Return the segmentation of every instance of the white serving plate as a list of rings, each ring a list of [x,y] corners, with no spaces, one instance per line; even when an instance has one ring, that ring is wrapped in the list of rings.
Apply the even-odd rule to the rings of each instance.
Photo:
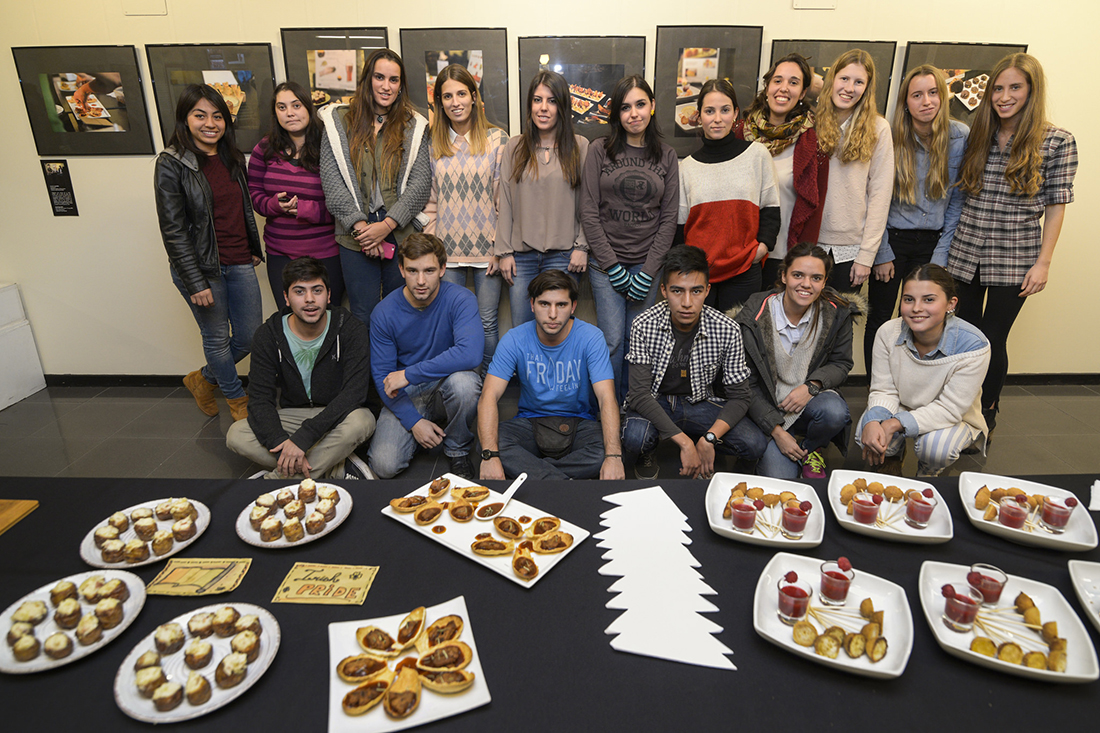
[[[262,626],[259,657],[249,664],[245,679],[233,688],[221,689],[215,681],[215,670],[222,659],[231,652],[232,637],[222,638],[215,634],[205,638],[214,646],[211,661],[204,667],[196,671],[206,677],[212,689],[211,699],[199,706],[192,706],[185,697],[174,710],[162,712],[157,710],[152,700],[141,696],[136,686],[134,665],[138,657],[146,651],[155,651],[154,637],[156,629],[139,641],[124,660],[116,675],[114,683],[114,697],[120,709],[132,718],[151,723],[170,723],[193,719],[214,711],[230,703],[256,684],[274,660],[281,641],[281,629],[275,617],[262,607],[246,603],[221,603],[197,608],[164,623],[176,622],[183,628],[186,639],[181,650],[161,657],[161,666],[168,680],[178,682],[185,687],[190,671],[184,660],[185,650],[193,637],[187,631],[188,620],[197,613],[214,612],[227,606],[235,607],[242,616],[253,614],[258,617]]]
[[[149,559],[138,563],[128,563],[124,560],[117,563],[107,563],[103,561],[100,549],[95,545],[94,534],[97,529],[106,525],[110,515],[94,526],[85,536],[80,545],[80,557],[89,565],[99,568],[116,568],[120,569],[144,566],[173,556],[192,544],[204,533],[210,524],[210,510],[203,503],[189,498],[198,514],[194,521],[196,531],[194,536],[184,541],[175,541],[171,550],[163,555],[157,555],[151,549],[151,541],[146,543],[150,546]],[[142,502],[120,511],[129,518],[134,510],[143,507],[154,509],[161,503],[170,499],[170,497]],[[131,519],[127,530],[119,534],[119,539],[124,542],[137,538]],[[154,514],[153,519],[157,522],[158,530],[171,530],[174,520],[157,520]]]
[[[712,531],[722,536],[749,544],[791,547],[816,547],[822,542],[825,522],[824,508],[812,486],[795,482],[764,477],[726,473],[715,473],[708,486],[705,499],[708,519]],[[768,531],[758,527],[750,534],[734,530],[732,520],[723,517],[724,508],[734,487],[744,480],[749,488],[760,487],[767,493],[779,494],[789,490],[801,501],[810,501],[813,507],[809,515],[803,537],[797,540],[788,539],[778,532],[773,538]],[[777,526],[781,523],[781,509],[778,505],[771,508],[766,508],[759,513],[765,520]]]
[[[473,657],[466,669],[476,675],[470,688],[456,694],[439,694],[422,686],[420,705],[412,714],[400,721],[390,718],[379,703],[361,716],[351,716],[342,711],[342,698],[357,686],[341,679],[336,673],[336,665],[346,657],[365,653],[356,640],[356,629],[373,624],[396,636],[398,626],[412,608],[398,614],[379,618],[328,624],[330,658],[328,720],[328,733],[372,733],[376,731],[398,731],[456,715],[489,703],[491,698],[480,661],[464,596],[459,596],[449,601],[426,608],[426,626],[447,615],[459,615],[463,620],[463,630],[457,640],[465,642],[472,649]],[[391,660],[390,669],[397,662],[409,656],[418,656],[414,647]]]
[[[253,530],[248,517],[256,502],[246,506],[238,516],[235,527],[237,535],[246,543],[259,547],[277,549],[300,546],[321,538],[333,531],[343,523],[350,514],[353,504],[351,494],[341,487],[335,485],[317,482],[317,488],[328,487],[336,489],[340,498],[336,506],[336,516],[333,521],[327,522],[325,528],[317,534],[311,534],[307,531],[301,540],[292,543],[283,535],[273,542],[265,542],[260,539],[260,531]],[[298,484],[281,487],[264,493],[275,495],[283,489],[291,489],[297,498]],[[306,503],[306,518],[315,508],[319,500],[315,497],[314,501]],[[285,522],[287,518],[280,507],[274,516]],[[305,516],[301,520],[304,526]]]
[[[887,655],[877,663],[872,663],[866,654],[852,660],[842,648],[835,660],[816,654],[812,647],[802,647],[792,640],[792,627],[785,624],[778,617],[778,580],[792,569],[815,590],[815,595],[811,602],[812,607],[824,606],[817,598],[821,559],[781,552],[772,557],[760,576],[754,596],[753,625],[759,635],[770,642],[797,655],[824,665],[862,676],[885,679],[896,678],[904,672],[912,650],[914,634],[912,618],[904,589],[899,585],[855,568],[855,576],[849,589],[848,602],[842,607],[858,612],[860,602],[867,597],[872,598],[876,610],[884,610],[883,633],[888,642]],[[847,631],[856,632],[863,624],[852,622],[843,625]],[[824,630],[821,625],[807,616],[819,633]]]
[[[10,627],[12,614],[26,601],[41,600],[45,602],[49,610],[47,618],[35,627],[35,635],[42,645],[49,636],[58,631],[66,633],[73,642],[73,650],[69,656],[56,660],[47,656],[43,649],[35,659],[25,662],[15,660],[11,646],[6,643],[0,645],[0,672],[15,674],[33,673],[63,666],[94,653],[113,640],[134,622],[145,603],[146,595],[144,582],[137,575],[121,570],[83,572],[53,581],[25,595],[7,608],[1,618],[7,623],[2,628],[5,635]],[[53,619],[55,608],[50,601],[50,591],[62,580],[72,581],[78,588],[88,578],[99,574],[106,580],[119,579],[125,582],[130,592],[130,598],[123,602],[123,619],[117,627],[103,630],[100,640],[88,646],[81,644],[76,638],[75,629],[61,629]],[[93,612],[95,604],[88,603],[78,594],[82,615]]]
[[[948,542],[953,536],[953,522],[943,495],[930,484],[917,480],[873,473],[866,471],[836,470],[831,473],[827,491],[828,503],[841,526],[852,532],[891,541],[928,544]],[[840,493],[844,486],[859,478],[864,478],[869,483],[877,481],[886,486],[896,486],[904,492],[914,489],[921,491],[931,488],[937,501],[926,529],[917,529],[905,523],[904,505],[883,503],[880,507],[880,516],[884,511],[895,517],[891,524],[898,529],[864,524],[855,521],[840,500]]]
[[[512,555],[484,556],[474,553],[470,548],[477,534],[488,533],[501,540],[491,521],[481,521],[475,518],[465,523],[454,521],[446,510],[434,523],[423,526],[416,524],[413,513],[402,514],[395,511],[387,504],[381,512],[432,540],[443,545],[524,587],[532,587],[588,537],[590,532],[561,518],[560,530],[573,536],[574,542],[568,549],[556,554],[531,554],[539,569],[538,575],[533,580],[524,580],[512,571]],[[513,498],[505,509],[504,515],[518,520],[523,515],[529,516],[532,522],[549,514]],[[443,476],[451,481],[451,488],[459,487],[482,486],[478,483],[448,473]],[[479,504],[486,504],[502,501],[502,493],[490,490],[490,496]],[[428,496],[429,482],[404,496]],[[438,526],[446,527],[446,531],[441,534],[431,531]],[[449,493],[443,500],[450,501]]]
[[[684,132],[695,133],[702,129],[700,125],[694,126],[686,125],[681,123],[681,114],[689,114],[698,108],[696,102],[690,102],[686,103],[680,103],[676,105],[675,112],[675,122]]]
[[[1006,527],[998,522],[983,519],[983,512],[974,507],[975,494],[985,485],[990,489],[1017,487],[1029,495],[1038,494],[1059,497],[1077,497],[1073,492],[1060,488],[1015,478],[975,472],[962,472],[959,477],[959,495],[970,522],[981,530],[1017,543],[1067,551],[1087,551],[1097,547],[1098,539],[1094,521],[1083,501],[1072,512],[1064,533],[1059,535],[1051,534],[1040,528],[1031,531]]]
[[[1076,595],[1086,615],[1095,628],[1100,632],[1100,563],[1077,560],[1068,560],[1068,568]]]
[[[1046,584],[1009,574],[998,607],[1013,607],[1016,596],[1021,592],[1027,593],[1039,608],[1043,621],[1057,621],[1059,634],[1068,641],[1066,673],[1035,669],[1007,662],[971,651],[968,646],[981,632],[957,632],[947,627],[943,620],[944,600],[941,590],[943,585],[950,582],[966,583],[969,566],[926,561],[922,565],[918,583],[920,599],[926,619],[939,645],[950,654],[984,667],[1011,674],[1051,682],[1088,682],[1098,679],[1100,672],[1094,647],[1085,628],[1062,594],[1055,588]],[[1037,634],[1024,634],[1022,638],[1033,639],[1045,648]],[[1023,618],[1017,615],[1010,615],[1014,620]]]

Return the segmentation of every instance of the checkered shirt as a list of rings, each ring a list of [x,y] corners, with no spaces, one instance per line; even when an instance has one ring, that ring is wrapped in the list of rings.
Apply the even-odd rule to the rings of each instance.
[[[1004,174],[1010,158],[1012,140],[1000,151],[994,135],[983,175],[982,190],[977,196],[967,196],[949,253],[948,270],[956,279],[970,283],[978,271],[982,286],[1021,286],[1027,272],[1036,262],[1041,250],[1042,228],[1040,221],[1046,206],[1071,203],[1074,199],[1073,182],[1078,163],[1076,142],[1068,131],[1050,125],[1041,146],[1043,182],[1037,195],[1030,197],[1012,192]]]
[[[740,328],[732,319],[713,308],[704,305],[701,315],[699,329],[692,345],[689,360],[689,371],[692,395],[688,400],[694,404],[713,397],[713,385],[720,365],[723,371],[723,384],[727,386],[741,383],[749,377]],[[668,301],[662,301],[643,312],[633,321],[630,331],[630,344],[626,359],[631,364],[652,364],[653,380],[651,391],[654,398],[658,397],[658,391],[670,361],[675,344]]]

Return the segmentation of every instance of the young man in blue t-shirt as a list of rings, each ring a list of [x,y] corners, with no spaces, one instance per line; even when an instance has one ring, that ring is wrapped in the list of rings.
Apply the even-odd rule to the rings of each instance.
[[[365,478],[365,464],[352,452],[374,431],[375,419],[371,412],[363,407],[369,386],[368,339],[365,326],[341,306],[328,311],[329,297],[328,277],[324,265],[310,256],[293,260],[283,271],[284,296],[291,313],[273,315],[253,334],[248,389],[250,405],[248,417],[232,424],[227,435],[227,447],[268,469],[265,478],[306,477]]]
[[[430,449],[442,444],[453,473],[464,478],[474,478],[469,456],[474,441],[473,428],[482,381],[474,370],[482,363],[485,339],[475,295],[467,289],[442,280],[448,258],[443,243],[432,234],[414,233],[401,244],[398,254],[399,268],[406,286],[387,295],[372,313],[370,333],[372,375],[384,404],[368,454],[370,469],[380,478],[391,478],[406,468],[418,447]]]
[[[481,480],[500,479],[526,472],[531,478],[546,479],[588,478],[623,479],[624,475],[619,436],[619,410],[615,398],[613,374],[605,339],[599,328],[573,318],[578,294],[574,280],[560,270],[549,270],[536,276],[527,289],[535,319],[509,330],[501,340],[487,373],[478,407],[478,428],[482,449]],[[521,388],[518,417],[498,425],[498,402],[512,376],[518,376]]]

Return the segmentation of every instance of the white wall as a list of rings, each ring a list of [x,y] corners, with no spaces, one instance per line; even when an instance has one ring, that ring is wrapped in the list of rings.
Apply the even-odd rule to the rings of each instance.
[[[518,37],[530,35],[644,35],[647,40],[647,76],[652,79],[656,25],[719,24],[764,26],[764,61],[773,38],[898,40],[896,68],[900,68],[907,40],[1024,43],[1043,62],[1049,81],[1050,117],[1077,137],[1081,166],[1076,181],[1076,204],[1070,205],[1046,292],[1029,300],[1014,330],[1010,345],[1013,373],[1100,373],[1100,341],[1092,324],[1076,322],[1078,314],[1094,312],[1097,298],[1091,260],[1080,260],[1087,246],[1086,222],[1100,182],[1093,143],[1099,136],[1091,127],[1100,116],[1093,62],[1087,55],[1099,15],[1093,0],[1055,0],[1040,7],[1031,0],[1003,0],[994,4],[972,0],[927,0],[921,4],[840,0],[836,11],[794,11],[787,0],[751,3],[734,0],[699,0],[691,4],[646,0],[598,5],[585,0],[564,0],[551,4],[408,1],[399,3],[278,0],[168,1],[168,16],[124,17],[122,0],[31,0],[6,3],[0,46],[135,44],[144,69],[144,43],[271,42],[278,79],[284,78],[279,28],[387,25],[395,49],[401,27],[508,27],[513,130],[518,129]],[[19,282],[46,374],[184,374],[203,360],[197,330],[184,303],[171,283],[155,219],[152,157],[75,157],[68,159],[81,216],[53,218],[11,54],[0,55],[0,94],[7,102],[7,165],[0,184],[0,281]],[[264,273],[259,272],[268,312],[273,308]],[[152,84],[146,79],[147,103],[152,106]]]

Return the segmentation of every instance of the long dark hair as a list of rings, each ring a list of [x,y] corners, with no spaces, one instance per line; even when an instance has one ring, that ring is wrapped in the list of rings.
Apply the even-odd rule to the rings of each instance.
[[[380,165],[383,180],[388,183],[396,182],[401,163],[406,127],[412,120],[416,111],[409,98],[407,73],[401,57],[391,49],[378,49],[368,57],[345,118],[352,162],[357,174],[361,174],[361,154],[365,146],[369,148]],[[378,142],[375,138],[374,127],[375,117],[372,78],[377,62],[383,59],[394,62],[399,68],[401,77],[398,96],[390,106],[386,121],[381,130],[381,155],[379,155]]]
[[[292,92],[308,113],[308,124],[305,130],[305,138],[298,159],[304,169],[314,173],[319,172],[319,157],[322,133],[309,92],[296,82],[289,81],[279,84],[272,95],[270,128],[268,133],[263,140],[263,160],[269,163],[274,157],[288,162],[294,158],[295,145],[290,135],[279,123],[276,107],[278,95],[284,91]]]
[[[515,183],[520,183],[528,168],[532,169],[534,177],[538,177],[538,166],[536,151],[540,137],[531,110],[536,89],[541,85],[547,87],[556,102],[558,110],[556,132],[557,153],[563,176],[572,189],[580,185],[582,164],[579,149],[572,128],[570,93],[567,82],[560,74],[547,70],[540,70],[532,80],[527,93],[526,104],[527,121],[522,134],[522,140],[515,148],[513,160],[513,178]]]
[[[785,63],[793,63],[797,65],[802,76],[802,85],[804,92],[808,92],[813,77],[811,68],[806,58],[799,53],[790,53],[775,61],[762,77],[763,86],[751,103],[745,116],[747,117],[759,111],[763,111],[766,121],[769,121],[770,110],[767,104],[767,94],[770,81],[775,74],[779,65]],[[807,112],[809,109],[805,102],[805,93],[804,96],[786,117],[785,121],[789,121]]]
[[[616,85],[611,96],[609,122],[611,131],[605,142],[608,158],[613,161],[623,152],[627,143],[627,134],[622,125],[621,113],[626,95],[633,89],[640,89],[648,98],[651,104],[655,101],[652,89],[641,75],[633,75],[621,79]],[[660,163],[663,153],[661,144],[662,134],[655,116],[651,116],[643,136],[645,158],[654,164]]]
[[[217,154],[232,176],[243,175],[246,163],[243,155],[237,148],[233,120],[227,104],[219,92],[207,85],[192,84],[185,87],[177,102],[174,131],[167,145],[179,152],[188,151],[197,157],[199,168],[205,165],[207,156],[195,145],[188,123],[188,116],[200,100],[204,99],[211,103],[222,117],[225,123],[225,130],[217,145]]]

